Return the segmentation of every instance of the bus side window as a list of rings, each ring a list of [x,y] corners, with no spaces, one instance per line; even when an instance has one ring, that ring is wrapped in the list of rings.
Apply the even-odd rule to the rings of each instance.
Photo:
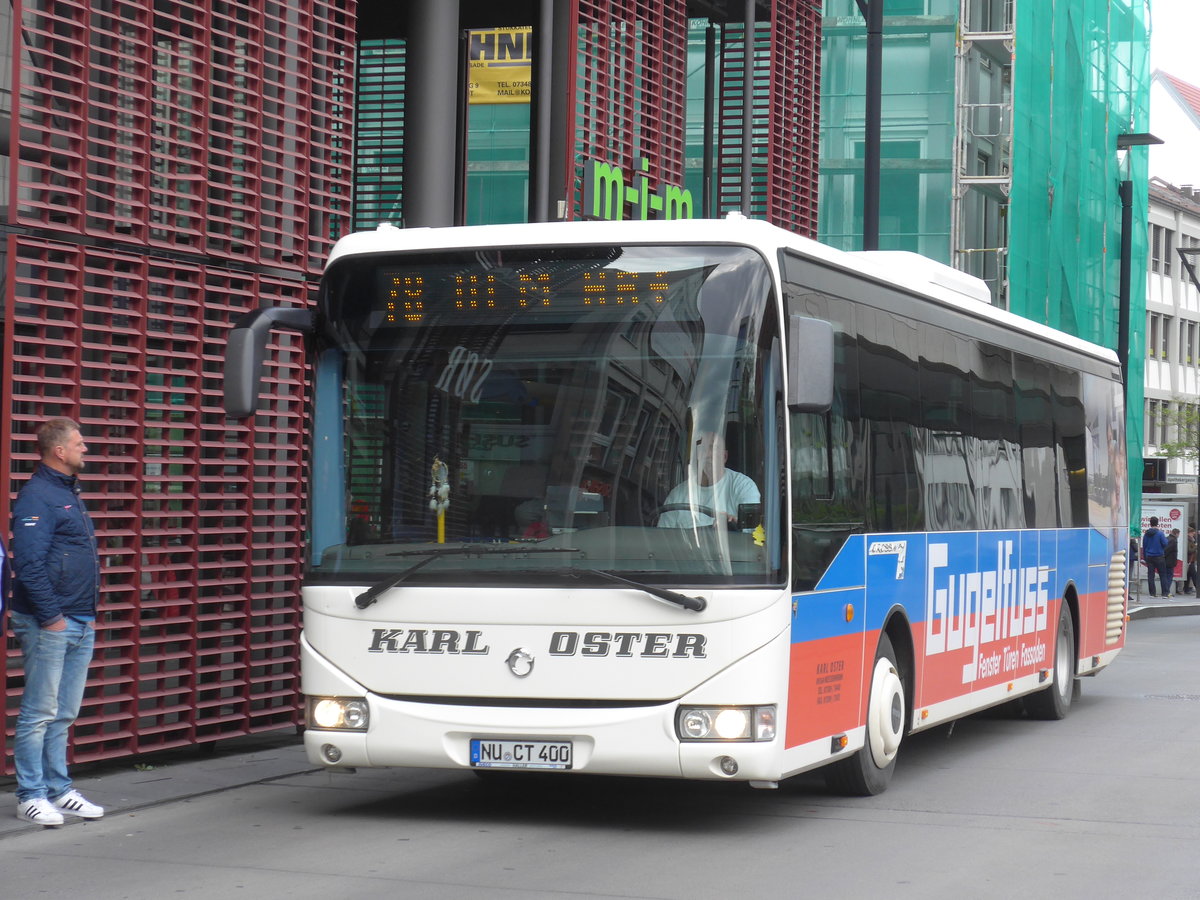
[[[829,500],[833,498],[833,460],[830,436],[830,413],[793,413],[791,421],[791,463],[794,515],[798,518],[810,513],[808,500]]]
[[[792,284],[788,293],[788,314],[810,316],[834,323],[833,402],[828,413],[792,412],[790,460],[792,497],[793,590],[812,589],[850,535],[862,531],[865,525],[867,429],[861,413],[858,344],[854,328],[854,307],[843,298],[807,291]]]
[[[1022,477],[1026,528],[1058,528],[1058,498],[1056,480],[1057,461],[1053,433],[1053,421],[1049,391],[1051,373],[1049,364],[1020,355],[1015,357],[1016,407],[1022,458]]]
[[[1087,494],[1086,421],[1081,374],[1056,366],[1051,394],[1056,448],[1058,456],[1059,524],[1063,527],[1081,527],[1090,523]]]
[[[978,343],[978,354],[972,364],[971,385],[979,499],[979,528],[986,530],[1024,528],[1024,509],[1021,500],[1021,456],[1015,409],[1015,395],[1013,383],[1013,359],[1011,351],[983,342]]]
[[[969,368],[974,342],[950,332],[929,331],[922,334],[922,350],[919,365],[923,454],[919,462],[924,486],[925,526],[930,531],[972,530],[978,527],[978,475],[976,468],[978,449],[975,435]]]
[[[910,322],[889,312],[860,308],[857,318],[859,329],[858,351],[861,415],[869,427],[870,455],[868,505],[871,530],[885,532],[920,530],[924,522],[924,501],[917,466],[917,454],[921,446],[921,401],[918,366],[919,333]]]

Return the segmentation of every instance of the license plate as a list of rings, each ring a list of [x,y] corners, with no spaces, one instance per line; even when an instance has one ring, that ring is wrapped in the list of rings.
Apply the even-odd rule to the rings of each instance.
[[[570,769],[572,765],[572,743],[568,741],[517,740],[472,739],[470,743],[470,759],[472,767],[523,769]]]

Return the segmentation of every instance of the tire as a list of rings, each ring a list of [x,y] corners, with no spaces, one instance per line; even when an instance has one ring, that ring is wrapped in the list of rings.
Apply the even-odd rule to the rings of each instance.
[[[901,742],[906,730],[908,715],[905,687],[890,639],[884,634],[880,639],[872,672],[867,714],[865,746],[852,756],[834,763],[825,768],[826,785],[833,791],[850,796],[869,796],[878,794],[886,789],[892,777]]]
[[[1059,621],[1056,633],[1052,674],[1052,683],[1044,689],[1027,696],[1024,701],[1027,714],[1030,718],[1040,720],[1061,720],[1068,714],[1075,692],[1075,646],[1072,615],[1068,604],[1063,600],[1060,605]]]

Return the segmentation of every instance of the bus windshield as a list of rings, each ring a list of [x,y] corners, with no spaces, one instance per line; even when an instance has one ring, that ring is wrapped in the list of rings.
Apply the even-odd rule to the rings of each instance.
[[[349,256],[333,262],[323,284],[318,313],[308,581],[376,580],[407,569],[426,549],[431,559],[405,579],[416,583],[536,585],[614,572],[642,584],[759,585],[782,583],[782,426],[781,343],[770,270],[759,253],[742,247],[688,245],[448,250]]]

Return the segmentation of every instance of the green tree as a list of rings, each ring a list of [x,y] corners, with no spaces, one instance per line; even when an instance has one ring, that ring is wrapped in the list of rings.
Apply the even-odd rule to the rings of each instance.
[[[1168,427],[1168,433],[1172,438],[1160,446],[1160,453],[1168,458],[1194,461],[1200,458],[1200,406],[1195,402],[1195,398],[1185,398],[1176,396],[1168,407],[1165,403],[1161,413]]]

